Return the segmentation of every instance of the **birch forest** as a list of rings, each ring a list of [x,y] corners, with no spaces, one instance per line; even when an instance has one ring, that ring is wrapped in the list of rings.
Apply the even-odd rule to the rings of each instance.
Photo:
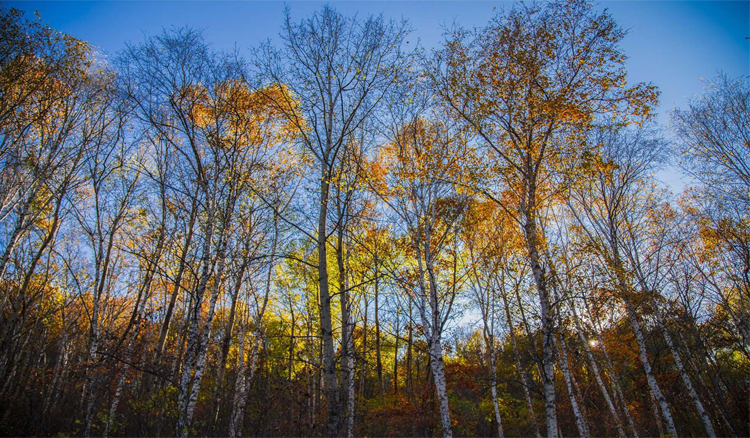
[[[85,42],[51,28],[40,17],[5,7],[0,10],[0,436],[507,436],[548,437],[749,436],[750,427],[750,79],[718,73],[688,105],[670,111],[668,124],[655,121],[660,91],[654,84],[629,82],[621,42],[627,33],[605,9],[581,0],[507,4],[479,28],[448,27],[441,47],[428,50],[410,41],[410,22],[341,13],[329,5],[297,19],[286,8],[277,39],[256,45],[245,55],[215,49],[199,29],[172,27],[105,57]],[[686,175],[687,186],[677,192],[657,176],[670,169]]]

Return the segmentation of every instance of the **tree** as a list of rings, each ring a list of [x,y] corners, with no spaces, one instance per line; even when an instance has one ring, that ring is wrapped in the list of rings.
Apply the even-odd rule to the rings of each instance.
[[[67,260],[56,257],[55,245],[67,219],[80,217],[79,192],[84,191],[95,176],[101,176],[90,158],[102,149],[111,150],[119,140],[125,117],[114,92],[115,75],[105,66],[96,64],[86,44],[70,36],[55,31],[40,22],[25,20],[18,10],[2,10],[3,41],[0,47],[0,163],[3,175],[0,182],[0,224],[3,236],[3,247],[0,253],[0,275],[6,283],[0,306],[4,318],[0,330],[0,374],[9,381],[19,370],[17,361],[24,352],[19,343],[22,333],[27,330],[28,309],[45,305],[50,273]],[[90,313],[89,359],[96,355],[98,309],[95,304]],[[92,385],[84,385],[84,409],[90,413],[88,395]],[[89,433],[92,416],[86,415],[84,435]],[[96,268],[97,281],[112,280]],[[79,289],[81,295],[89,296],[90,290]],[[98,360],[85,361],[93,367]],[[92,376],[87,367],[85,375]]]
[[[210,51],[199,32],[189,29],[179,29],[149,39],[141,45],[129,47],[120,57],[120,67],[129,80],[124,87],[138,117],[145,125],[148,133],[159,142],[165,142],[169,149],[155,149],[156,153],[169,153],[183,163],[181,179],[170,185],[176,199],[192,196],[184,249],[179,258],[178,274],[162,328],[159,342],[162,349],[176,297],[182,289],[188,290],[190,297],[187,343],[179,386],[179,404],[181,412],[177,425],[177,435],[188,434],[205,368],[216,306],[226,281],[225,272],[233,257],[253,256],[241,252],[242,241],[251,237],[250,231],[241,237],[235,254],[231,253],[234,228],[245,229],[238,221],[245,196],[266,192],[267,186],[261,187],[259,183],[271,175],[263,167],[269,164],[267,158],[276,144],[286,140],[289,131],[284,125],[284,115],[277,111],[272,99],[278,99],[284,91],[274,86],[255,90],[247,81],[244,64],[236,55]],[[190,249],[196,221],[199,230],[196,234],[199,272],[194,274],[191,290],[182,285],[181,275],[185,268],[185,255]],[[205,321],[201,323],[204,301],[208,305]],[[267,211],[262,220],[273,220]],[[164,160],[157,156],[156,162]]]
[[[507,240],[492,234],[494,230],[501,234],[507,227],[495,227],[496,218],[498,214],[502,214],[496,204],[491,201],[471,203],[467,213],[467,220],[463,227],[462,237],[469,253],[469,263],[471,267],[470,282],[476,303],[480,310],[482,322],[482,330],[488,362],[490,381],[490,389],[497,430],[498,438],[503,438],[504,435],[497,391],[498,380],[497,375],[496,329],[495,328],[498,292],[494,285],[498,272],[505,268],[504,264],[508,259],[507,255],[508,249]],[[508,321],[510,327],[512,322]]]
[[[750,219],[748,212],[750,205],[750,108],[750,83],[747,77],[731,78],[723,73],[707,84],[703,98],[691,102],[686,110],[675,110],[671,116],[679,141],[674,144],[675,152],[681,155],[680,167],[699,183],[693,193],[693,200],[688,200],[689,207],[699,226],[705,255],[718,263],[717,269],[704,270],[703,275],[720,275],[721,283],[730,285],[728,289],[717,288],[718,294],[725,297],[724,302],[746,345],[750,345]]]
[[[338,397],[328,266],[327,267],[329,238],[333,231],[329,229],[329,210],[331,182],[355,133],[376,110],[384,94],[394,82],[396,68],[402,56],[401,47],[407,31],[404,23],[387,22],[382,17],[370,17],[364,20],[345,17],[330,7],[326,6],[298,24],[292,22],[290,9],[286,10],[282,34],[283,50],[278,50],[267,44],[262,47],[256,57],[256,63],[265,80],[284,91],[277,97],[271,99],[273,104],[293,125],[305,150],[314,157],[319,175],[318,192],[318,209],[314,235],[309,234],[317,242],[321,332],[323,340],[323,359],[328,408],[327,434],[337,436],[341,429],[340,410],[336,401]]]
[[[592,183],[574,184],[572,212],[584,228],[604,263],[609,267],[613,280],[626,307],[639,347],[642,362],[652,394],[659,404],[669,433],[674,436],[676,431],[671,411],[652,372],[642,332],[637,303],[644,301],[652,303],[656,322],[672,355],[677,369],[709,436],[715,436],[713,426],[695,389],[666,326],[655,296],[663,287],[663,274],[669,242],[668,230],[673,214],[655,189],[649,173],[664,161],[665,149],[663,141],[649,135],[647,129],[632,134],[605,132],[593,140],[603,145],[601,158],[594,158],[588,169],[596,175]]]
[[[0,103],[0,163],[2,170],[0,181],[0,224],[7,226],[8,219],[15,219],[18,224],[0,261],[0,272],[4,275],[9,255],[7,250],[13,248],[24,228],[29,226],[26,220],[18,220],[13,213],[18,211],[21,218],[29,218],[28,200],[39,196],[41,189],[57,168],[72,158],[67,142],[74,128],[80,120],[85,100],[93,96],[85,90],[90,81],[88,69],[93,66],[89,46],[84,42],[52,29],[39,20],[30,20],[23,17],[23,12],[15,9],[0,9],[1,32],[0,37],[0,89],[2,96]],[[33,148],[41,143],[46,145],[40,150]]]
[[[587,2],[572,0],[541,4],[519,5],[499,13],[487,27],[472,35],[457,29],[437,56],[435,85],[444,99],[478,134],[497,162],[507,187],[515,191],[514,203],[508,207],[524,234],[528,252],[528,258],[539,295],[543,332],[543,372],[548,436],[557,437],[554,372],[554,323],[548,272],[541,259],[545,244],[541,221],[554,189],[551,185],[550,174],[561,161],[580,158],[582,137],[590,126],[602,115],[622,112],[647,116],[657,94],[653,87],[641,84],[630,88],[626,87],[625,57],[618,45],[625,34],[607,12],[599,13]]]
[[[448,437],[453,435],[446,386],[442,345],[443,332],[450,317],[456,296],[467,274],[459,271],[464,263],[459,246],[460,226],[468,205],[469,196],[458,188],[477,175],[478,162],[468,143],[465,130],[437,107],[431,108],[430,96],[417,87],[398,94],[400,100],[391,105],[394,123],[390,141],[384,151],[387,166],[391,170],[383,198],[397,216],[399,225],[403,227],[411,258],[407,272],[401,273],[407,294],[419,313],[423,333],[428,346],[430,364],[439,403],[443,435]]]
[[[679,144],[668,145],[646,120],[657,91],[646,84],[628,88],[619,43],[624,34],[608,14],[577,0],[505,8],[483,30],[453,32],[433,58],[405,50],[406,26],[376,17],[348,19],[327,6],[297,23],[287,9],[279,50],[267,43],[254,50],[251,67],[235,52],[214,51],[201,33],[188,28],[167,30],[128,47],[111,60],[93,55],[86,44],[12,10],[0,12],[0,382],[0,434],[88,436],[212,435],[542,436],[544,408],[548,435],[676,434],[747,435],[747,379],[750,354],[750,233],[744,166],[746,81],[723,78],[688,110],[674,112]],[[695,185],[676,199],[654,175],[676,150]]]
[[[672,121],[679,141],[675,143],[676,152],[682,157],[680,163],[682,169],[699,182],[709,195],[727,199],[725,203],[740,202],[746,208],[750,201],[750,82],[747,77],[730,78],[727,74],[721,74],[706,84],[703,96],[698,100],[691,101],[686,110],[676,109],[672,114]]]

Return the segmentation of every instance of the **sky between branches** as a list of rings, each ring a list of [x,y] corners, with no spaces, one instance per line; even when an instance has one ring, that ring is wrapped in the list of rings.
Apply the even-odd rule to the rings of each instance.
[[[700,94],[704,86],[703,79],[711,79],[721,70],[733,77],[750,74],[750,24],[750,1],[606,1],[597,3],[600,8],[607,8],[620,26],[631,31],[621,44],[629,59],[626,64],[631,82],[651,82],[660,88],[661,94],[658,120],[668,134],[669,112],[676,107],[685,107],[691,98]],[[106,55],[112,56],[128,43],[136,43],[164,28],[187,26],[203,29],[207,40],[217,49],[232,49],[236,46],[244,56],[249,54],[249,48],[266,39],[277,39],[282,21],[284,4],[280,1],[166,1],[154,2],[132,1],[95,2],[85,1],[10,1],[4,7],[14,7],[32,13],[38,10],[44,21],[54,28],[90,43]],[[439,47],[443,40],[443,30],[455,24],[468,28],[484,26],[497,8],[509,7],[512,2],[494,1],[348,1],[328,3],[347,15],[366,15],[383,13],[386,18],[407,19],[414,30],[408,39],[410,47],[418,44],[427,48]],[[295,20],[305,17],[325,3],[317,1],[288,2]],[[658,176],[676,191],[681,190],[685,183],[677,170],[669,169]]]

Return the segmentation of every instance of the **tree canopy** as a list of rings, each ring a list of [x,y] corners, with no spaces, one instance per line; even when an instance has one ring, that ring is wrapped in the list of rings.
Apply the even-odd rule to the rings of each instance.
[[[437,50],[408,49],[409,23],[376,16],[347,16],[328,5],[295,23],[287,7],[278,44],[260,43],[246,60],[236,51],[215,50],[198,29],[172,28],[129,45],[109,59],[96,55],[90,46],[14,9],[0,9],[0,424],[1,434],[19,436],[509,436],[747,436],[750,358],[750,82],[720,73],[686,108],[673,110],[669,133],[653,121],[660,91],[653,83],[629,83],[621,41],[627,34],[607,11],[582,0],[557,0],[502,7],[483,28],[451,28]],[[677,167],[692,179],[687,189],[676,195],[654,174]]]

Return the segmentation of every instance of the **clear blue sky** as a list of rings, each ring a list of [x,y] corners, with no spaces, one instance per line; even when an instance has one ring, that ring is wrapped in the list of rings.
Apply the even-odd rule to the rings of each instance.
[[[733,76],[750,74],[750,31],[750,0],[732,1],[602,1],[598,7],[607,7],[621,26],[631,31],[621,45],[629,58],[627,62],[631,82],[652,82],[662,90],[659,123],[667,124],[669,109],[686,106],[689,98],[700,93],[703,88],[702,78],[712,78],[720,69]],[[32,12],[37,10],[52,27],[91,43],[106,53],[114,54],[127,42],[139,42],[145,34],[155,34],[165,27],[190,25],[204,30],[208,41],[216,48],[232,48],[236,44],[243,52],[260,41],[278,36],[284,3],[264,1],[164,1],[154,2],[132,1],[97,2],[82,1],[66,2],[10,1],[4,5]],[[493,14],[493,8],[511,3],[488,1],[415,1],[407,2],[385,1],[329,2],[342,13],[366,15],[382,13],[387,17],[408,19],[415,31],[409,39],[412,45],[419,40],[424,47],[436,47],[442,42],[442,29],[455,22],[466,27],[482,27]],[[298,20],[321,6],[323,2],[313,1],[291,2],[292,16]]]

